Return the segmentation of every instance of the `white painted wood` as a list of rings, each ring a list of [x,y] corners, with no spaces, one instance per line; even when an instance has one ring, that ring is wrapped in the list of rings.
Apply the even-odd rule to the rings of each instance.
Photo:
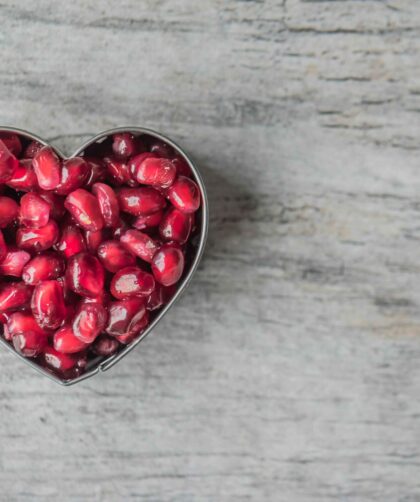
[[[280,501],[420,501],[420,284],[419,138],[420,134],[420,3],[412,1],[241,0],[183,0],[95,2],[91,0],[15,2],[3,0],[0,5],[0,123],[30,129],[70,152],[85,138],[105,128],[128,124],[154,127],[178,140],[197,160],[208,184],[212,212],[210,237],[205,259],[190,289],[157,331],[111,372],[66,390],[32,372],[7,353],[0,352],[0,500],[9,501]]]

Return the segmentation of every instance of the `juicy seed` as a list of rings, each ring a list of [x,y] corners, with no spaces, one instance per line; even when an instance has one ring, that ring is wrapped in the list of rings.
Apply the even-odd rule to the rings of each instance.
[[[50,146],[45,146],[36,153],[33,159],[33,166],[40,187],[45,190],[54,190],[59,185],[61,177],[61,162],[54,150]]]
[[[66,208],[79,224],[86,230],[96,231],[101,229],[104,225],[103,219],[98,202],[95,196],[83,189],[77,189],[67,196],[64,204]]]

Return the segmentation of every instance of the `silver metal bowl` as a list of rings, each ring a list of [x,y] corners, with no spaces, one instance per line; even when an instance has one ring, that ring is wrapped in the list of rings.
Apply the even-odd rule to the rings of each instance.
[[[0,343],[16,356],[40,373],[63,386],[73,385],[97,374],[108,370],[135,348],[155,327],[186,289],[190,282],[198,266],[203,254],[207,238],[209,222],[209,209],[208,200],[204,183],[198,169],[184,150],[168,137],[153,130],[141,127],[120,127],[107,130],[100,133],[87,141],[74,152],[71,156],[67,157],[55,147],[36,135],[21,129],[0,126],[0,132],[13,132],[29,139],[37,141],[44,145],[50,145],[64,159],[81,155],[91,145],[119,132],[130,132],[134,134],[146,134],[164,142],[169,145],[186,160],[200,189],[202,201],[200,211],[201,217],[200,226],[199,241],[195,257],[186,275],[179,284],[176,292],[169,303],[163,307],[147,328],[138,338],[115,354],[99,361],[94,360],[89,362],[85,373],[74,379],[63,380],[46,370],[30,359],[24,357],[18,353],[13,348],[4,338],[0,336]]]

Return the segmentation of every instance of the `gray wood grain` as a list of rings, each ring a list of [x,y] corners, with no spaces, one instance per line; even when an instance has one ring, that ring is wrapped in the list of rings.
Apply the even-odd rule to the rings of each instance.
[[[206,256],[189,291],[139,349],[106,374],[65,390],[32,372],[7,353],[0,352],[0,500],[8,501],[275,501],[420,501],[420,204],[418,195],[420,186],[420,3],[407,0],[282,0],[201,0],[96,2],[92,0],[15,2],[4,0],[0,3],[0,123],[31,129],[69,152],[92,134],[109,127],[128,124],[152,126],[180,141],[202,167],[211,200],[211,230]]]

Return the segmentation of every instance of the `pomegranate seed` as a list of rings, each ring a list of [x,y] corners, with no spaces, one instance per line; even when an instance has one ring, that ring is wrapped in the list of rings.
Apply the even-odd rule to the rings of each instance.
[[[165,143],[159,140],[155,140],[151,145],[150,147],[150,151],[154,153],[159,157],[168,158],[168,159],[173,157],[174,153],[174,151],[172,147]]]
[[[22,272],[25,266],[31,258],[31,256],[28,252],[13,247],[8,250],[4,259],[0,263],[0,274],[9,276],[22,277]]]
[[[21,224],[27,227],[32,227],[37,228],[45,226],[49,220],[51,207],[45,200],[36,193],[31,192],[24,194],[20,201],[20,218]]]
[[[26,284],[19,282],[14,283],[3,284],[0,288],[0,311],[15,310],[20,308],[27,307],[30,301],[32,294],[32,288]]]
[[[7,245],[6,245],[2,231],[0,229],[0,263],[6,257],[7,251]]]
[[[162,219],[164,213],[162,210],[155,213],[148,215],[138,217],[133,221],[132,226],[138,230],[142,230],[158,226]]]
[[[96,254],[97,250],[99,246],[106,238],[104,231],[104,229],[100,229],[102,230],[94,231],[87,231],[89,230],[84,231],[85,240],[87,248],[88,251],[93,254]]]
[[[137,256],[143,260],[149,263],[152,261],[154,255],[158,249],[158,245],[155,240],[148,235],[137,230],[128,230],[121,236],[120,240],[123,245],[130,251]]]
[[[100,335],[95,341],[92,346],[92,350],[95,354],[100,356],[107,357],[113,355],[118,349],[120,345],[116,339],[112,337],[104,335]]]
[[[55,191],[58,195],[67,195],[71,192],[84,185],[90,173],[90,168],[85,160],[79,157],[75,157],[63,161],[60,182]]]
[[[54,334],[53,343],[54,349],[59,352],[67,354],[73,354],[79,352],[83,350],[87,347],[87,344],[78,339],[73,332],[71,326],[67,325],[61,328]]]
[[[7,327],[12,336],[13,335],[30,331],[45,335],[46,333],[38,324],[32,314],[27,312],[13,312],[10,316],[7,322]]]
[[[104,307],[100,303],[81,304],[77,311],[72,324],[72,328],[74,336],[84,343],[91,344],[104,329],[107,322],[107,313]]]
[[[12,177],[14,172],[18,167],[19,163],[17,159],[11,152],[3,141],[0,140],[0,183],[5,183],[9,181]]]
[[[104,161],[107,171],[108,176],[111,182],[116,185],[120,185],[127,184],[129,185],[133,183],[128,166],[126,163],[114,158],[109,157],[105,157]]]
[[[19,214],[19,207],[15,200],[9,197],[4,196],[0,196],[0,228],[5,228],[16,220]]]
[[[95,297],[99,295],[103,291],[105,276],[104,270],[98,259],[87,253],[80,253],[73,256],[69,259],[66,272],[66,281],[69,288],[76,293],[82,296]]]
[[[60,220],[64,216],[66,211],[64,205],[64,198],[59,196],[52,192],[47,191],[39,192],[39,196],[48,203],[50,207],[51,217],[56,220]]]
[[[191,232],[193,217],[192,213],[185,213],[175,208],[170,208],[164,215],[159,227],[159,233],[163,240],[168,241],[175,241],[183,245],[188,239]]]
[[[138,337],[144,330],[148,325],[149,323],[149,315],[147,311],[146,311],[143,317],[137,323],[133,332],[125,334],[120,336],[116,336],[116,339],[122,344],[127,345],[131,343],[133,341],[138,338]]]
[[[3,132],[5,133],[0,133],[0,139],[6,146],[11,153],[15,156],[19,156],[22,150],[22,145],[20,139],[18,135],[14,133],[9,133]]]
[[[118,198],[121,210],[129,213],[135,216],[148,215],[164,208],[166,203],[164,197],[155,189],[148,187],[142,187],[140,188],[121,188],[118,194]]]
[[[61,163],[59,158],[53,149],[46,145],[37,152],[33,159],[33,165],[35,173],[37,177],[39,186],[45,190],[53,190],[59,185],[61,176]]]
[[[16,245],[20,248],[37,252],[48,249],[58,241],[59,237],[59,230],[57,224],[54,220],[50,220],[46,225],[40,228],[26,228],[22,227],[17,230],[16,235]]]
[[[88,165],[89,169],[89,173],[85,183],[85,187],[91,187],[95,182],[105,179],[106,170],[103,163],[99,158],[91,157],[84,157],[84,158]]]
[[[134,154],[136,149],[135,139],[133,135],[129,133],[118,133],[113,136],[113,140],[112,149],[115,156],[119,159],[126,159]]]
[[[122,218],[120,218],[117,227],[114,229],[113,236],[115,239],[119,239],[124,232],[130,228],[129,224]]]
[[[140,298],[131,298],[126,300],[111,302],[109,306],[109,316],[107,325],[105,330],[109,335],[116,336],[121,336],[129,334],[137,333],[138,326],[141,325],[142,320],[146,312],[144,299]]]
[[[78,356],[60,353],[51,347],[45,347],[42,354],[41,353],[41,358],[45,365],[62,374],[74,368],[79,360]]]
[[[172,159],[172,161],[173,165],[177,168],[176,169],[177,174],[183,176],[188,177],[192,177],[192,171],[189,165],[185,159],[178,155]]]
[[[44,147],[44,145],[36,141],[31,141],[26,148],[24,153],[24,157],[29,159],[33,159],[38,152]]]
[[[69,258],[74,255],[86,250],[86,245],[83,236],[81,232],[76,226],[72,225],[66,225],[62,231],[61,237],[58,243],[56,244],[55,249],[63,253],[66,258]]]
[[[152,158],[150,157],[143,160],[136,171],[136,176],[135,178],[139,183],[148,185],[157,186],[165,188],[171,186],[175,179],[176,173],[176,169],[171,160],[163,158]]]
[[[6,324],[5,326],[4,324],[3,329],[3,333],[2,333],[5,340],[11,342],[12,340],[12,335],[9,330]]]
[[[179,248],[169,244],[164,244],[153,257],[152,266],[152,271],[155,278],[159,283],[165,286],[170,286],[178,282],[182,275],[184,267],[184,256],[182,252]]]
[[[155,153],[147,152],[143,152],[131,158],[128,164],[128,168],[132,179],[136,180],[137,176],[137,173],[140,167],[140,166],[144,160],[149,158],[153,158],[157,159],[158,157]]]
[[[95,183],[92,187],[92,191],[98,200],[99,205],[106,227],[117,227],[119,220],[119,207],[118,200],[114,192],[111,187],[103,183]]]
[[[168,197],[171,203],[179,210],[188,213],[194,212],[200,207],[200,193],[199,188],[195,182],[184,176],[179,176],[168,190]]]
[[[135,256],[118,241],[109,240],[102,243],[99,247],[97,251],[98,256],[105,269],[113,273],[125,267],[135,265],[136,261]]]
[[[31,159],[21,159],[17,167],[14,171],[12,176],[10,180],[6,184],[10,187],[16,189],[14,190],[27,191],[36,190],[38,187],[38,183],[37,178],[33,169]]]
[[[46,335],[35,331],[25,331],[27,332],[17,334],[12,336],[13,345],[16,351],[23,356],[30,358],[38,356],[41,352],[47,343],[47,339]]]
[[[56,253],[51,252],[42,254],[35,257],[24,266],[22,275],[22,279],[26,284],[35,285],[42,281],[55,279],[61,276],[64,272],[65,267],[63,259]]]
[[[95,196],[83,189],[78,189],[67,196],[64,204],[66,208],[79,224],[85,229],[95,231],[99,230],[103,227],[104,223],[98,202]]]
[[[146,306],[147,310],[152,311],[153,311],[159,308],[164,305],[163,290],[163,286],[162,286],[157,282],[156,281],[154,291],[152,292],[148,298]]]
[[[155,282],[152,275],[144,271],[137,267],[126,267],[117,272],[112,279],[110,287],[111,294],[118,299],[123,299],[128,297],[141,295],[144,296],[150,295],[154,288]]]
[[[58,281],[54,280],[42,281],[36,286],[32,297],[31,306],[33,314],[37,322],[41,327],[49,329],[57,329],[64,321],[66,317],[66,306],[65,308],[63,289]]]

